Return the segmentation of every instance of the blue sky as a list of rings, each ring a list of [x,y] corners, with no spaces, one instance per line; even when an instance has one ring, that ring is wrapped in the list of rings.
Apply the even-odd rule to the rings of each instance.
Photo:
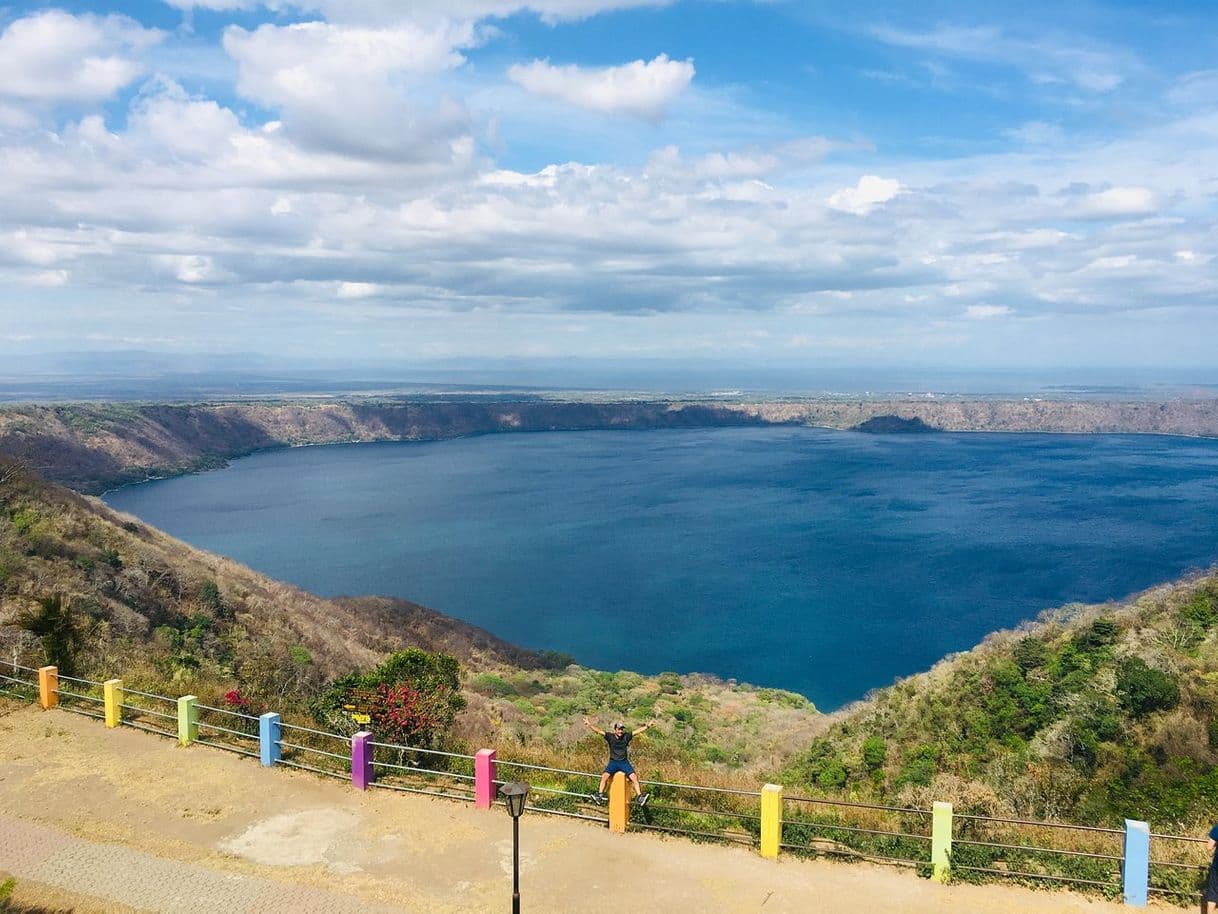
[[[21,365],[40,352],[133,350],[201,356],[240,353],[288,365],[326,358],[426,367],[483,364],[636,364],[760,366],[818,373],[829,367],[958,370],[1172,369],[1212,382],[1218,303],[1218,10],[1211,3],[1020,3],[951,3],[647,2],[643,0],[274,0],[19,4],[0,8],[0,354]]]

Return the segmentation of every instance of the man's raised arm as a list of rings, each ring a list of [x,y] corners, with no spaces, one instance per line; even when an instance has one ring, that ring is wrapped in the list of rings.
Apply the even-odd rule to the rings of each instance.
[[[593,725],[589,718],[585,716],[583,719],[583,723],[591,730],[595,733],[601,736],[605,736],[605,731],[599,729]]]

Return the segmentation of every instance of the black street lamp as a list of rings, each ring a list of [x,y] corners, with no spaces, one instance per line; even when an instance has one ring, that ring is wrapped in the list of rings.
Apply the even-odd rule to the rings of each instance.
[[[512,914],[519,914],[520,910],[519,881],[519,819],[525,808],[529,788],[528,784],[521,782],[507,782],[500,787],[499,792],[504,799],[507,809],[513,820],[513,889]]]

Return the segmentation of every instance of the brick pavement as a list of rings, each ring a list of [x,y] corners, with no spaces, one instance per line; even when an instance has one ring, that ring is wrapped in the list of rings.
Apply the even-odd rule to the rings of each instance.
[[[18,878],[54,886],[98,900],[141,910],[186,914],[221,911],[227,914],[270,914],[275,911],[296,914],[358,914],[399,912],[403,909],[373,905],[343,895],[299,885],[240,874],[218,872],[202,866],[162,858],[143,852],[74,838],[51,828],[0,814],[0,870]]]

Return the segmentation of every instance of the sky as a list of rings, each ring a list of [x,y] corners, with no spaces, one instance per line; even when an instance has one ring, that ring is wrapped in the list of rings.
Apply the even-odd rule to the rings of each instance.
[[[817,372],[847,367],[960,371],[1170,370],[1218,381],[1218,5],[1207,2],[812,2],[709,0],[118,0],[103,2],[0,5],[0,367],[35,364],[45,352],[142,353],[227,364],[551,365],[700,366]]]

